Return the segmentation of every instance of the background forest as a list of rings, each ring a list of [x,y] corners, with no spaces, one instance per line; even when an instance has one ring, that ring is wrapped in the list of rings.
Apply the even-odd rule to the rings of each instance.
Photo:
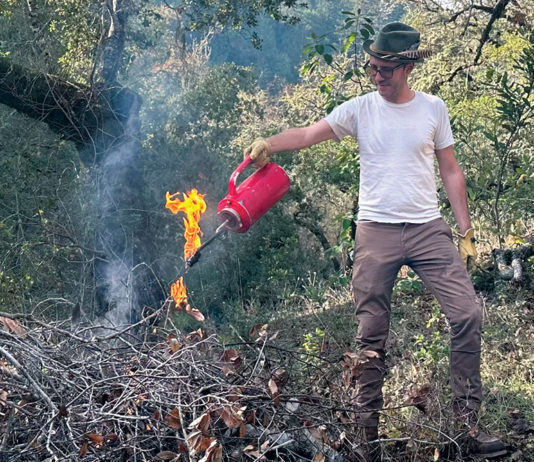
[[[439,95],[448,105],[456,141],[455,152],[466,175],[469,205],[479,241],[480,261],[471,275],[486,310],[483,376],[486,389],[485,424],[508,443],[513,460],[534,461],[534,129],[534,0],[336,0],[200,0],[1,0],[0,5],[0,338],[0,366],[24,364],[31,359],[16,350],[23,323],[28,337],[36,319],[64,332],[85,332],[91,326],[112,328],[140,322],[165,304],[171,284],[182,269],[183,220],[165,209],[165,192],[185,192],[194,188],[206,195],[207,209],[200,222],[205,240],[215,232],[217,202],[227,194],[228,179],[242,158],[242,150],[255,138],[316,121],[343,101],[374,89],[361,70],[364,60],[361,44],[385,23],[401,19],[422,31],[423,47],[434,49],[434,55],[414,69],[412,87]],[[207,320],[200,324],[185,313],[169,313],[175,336],[201,327],[223,345],[239,343],[246,351],[252,326],[269,326],[270,337],[260,329],[260,338],[287,352],[274,360],[252,360],[254,374],[275,366],[291,372],[284,397],[307,395],[342,400],[329,388],[343,354],[352,347],[356,329],[349,289],[352,250],[358,210],[359,149],[353,139],[275,156],[291,178],[291,192],[244,235],[231,234],[212,244],[186,276],[190,304],[202,312]],[[402,270],[394,290],[386,411],[384,425],[390,460],[446,460],[439,441],[446,425],[448,394],[448,327],[439,307],[411,271]],[[333,459],[324,448],[295,458],[258,449],[265,442],[256,435],[258,455],[242,454],[243,460],[322,460],[317,455]],[[0,423],[0,460],[40,460],[44,457],[16,459],[11,450],[22,443],[8,438],[9,428]],[[0,410],[8,417],[14,389],[0,384]],[[440,209],[452,228],[455,224],[446,196],[440,186]],[[168,330],[149,329],[152,341],[169,341]],[[85,454],[107,445],[85,438]],[[134,453],[129,460],[168,460],[146,452],[142,457]],[[279,397],[280,381],[272,388],[267,373],[268,397]],[[214,451],[206,460],[232,460],[226,447],[219,457]],[[42,363],[33,379],[47,384]],[[311,417],[300,427],[321,428]],[[180,460],[197,460],[185,449]],[[103,428],[87,428],[83,431],[104,434]],[[159,450],[175,451],[161,443]],[[176,431],[177,422],[165,420]]]

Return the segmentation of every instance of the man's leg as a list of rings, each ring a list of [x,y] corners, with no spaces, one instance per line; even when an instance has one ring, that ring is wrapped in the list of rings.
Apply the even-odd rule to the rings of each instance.
[[[441,218],[424,224],[413,224],[407,225],[402,238],[409,258],[408,263],[421,278],[425,284],[433,293],[442,307],[451,327],[451,345],[450,354],[451,386],[454,398],[454,405],[475,411],[479,409],[482,398],[482,390],[480,376],[480,358],[482,311],[467,271],[453,243],[450,228]]]
[[[497,457],[506,453],[505,446],[500,440],[477,429],[477,415],[482,399],[482,388],[480,376],[480,359],[482,312],[469,276],[453,242],[450,228],[441,218],[422,225],[408,224],[402,237],[409,260],[408,264],[413,268],[436,297],[442,307],[451,327],[450,369],[451,373],[451,386],[453,394],[453,408],[457,422],[464,426],[464,434],[472,451],[482,457],[489,458]]]
[[[365,362],[362,374],[356,378],[356,419],[359,426],[367,428],[369,435],[374,435],[377,431],[379,411],[383,406],[382,387],[385,370],[385,346],[389,330],[391,291],[401,263],[402,255],[399,236],[402,225],[367,222],[360,222],[357,227],[354,265],[353,269],[352,288],[355,301],[358,326],[356,342]]]

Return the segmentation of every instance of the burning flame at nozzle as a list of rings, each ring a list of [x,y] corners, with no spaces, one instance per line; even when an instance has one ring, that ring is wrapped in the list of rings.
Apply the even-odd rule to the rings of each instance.
[[[185,229],[184,234],[185,239],[184,252],[184,259],[187,261],[192,258],[201,246],[201,240],[202,232],[199,225],[200,215],[206,211],[206,203],[204,200],[204,194],[199,194],[195,188],[183,195],[183,200],[176,198],[180,193],[166,193],[166,206],[174,215],[182,211],[186,215],[183,220]],[[179,278],[180,279],[171,285],[171,295],[175,302],[175,310],[184,311],[199,321],[203,321],[204,317],[200,311],[190,306],[187,299],[187,293],[183,276]]]
[[[199,194],[195,188],[183,195],[184,201],[176,198],[180,193],[171,194],[167,191],[166,196],[166,203],[165,207],[169,209],[174,215],[182,211],[187,216],[183,218],[185,230],[184,235],[186,241],[184,248],[184,259],[189,259],[201,245],[201,237],[203,234],[198,223],[200,219],[201,214],[205,212],[206,208],[206,204],[204,200],[204,194]]]

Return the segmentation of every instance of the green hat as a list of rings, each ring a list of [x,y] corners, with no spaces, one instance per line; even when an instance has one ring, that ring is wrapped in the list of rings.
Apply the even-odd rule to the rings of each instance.
[[[418,62],[431,55],[433,53],[429,50],[418,50],[420,42],[420,34],[415,28],[399,22],[393,22],[384,26],[377,35],[374,41],[370,40],[364,42],[363,47],[366,53],[379,59],[402,63]]]

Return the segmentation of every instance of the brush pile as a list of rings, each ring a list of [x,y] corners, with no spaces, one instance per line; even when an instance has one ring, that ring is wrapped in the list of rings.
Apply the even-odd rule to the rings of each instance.
[[[238,344],[222,345],[215,335],[207,335],[202,329],[183,336],[175,329],[148,327],[143,319],[138,325],[114,332],[95,327],[73,330],[59,323],[44,322],[29,316],[19,316],[0,313],[0,460],[13,462],[81,460],[86,461],[187,461],[218,462],[223,460],[250,461],[284,460],[291,461],[357,460],[359,442],[352,430],[352,415],[343,407],[350,395],[345,385],[357,371],[356,363],[348,356],[330,364],[323,358],[275,346],[276,333],[269,332],[266,325],[255,326],[250,333],[250,338]],[[307,383],[308,389],[296,389],[296,383]],[[318,393],[319,383],[323,388],[323,393]]]

